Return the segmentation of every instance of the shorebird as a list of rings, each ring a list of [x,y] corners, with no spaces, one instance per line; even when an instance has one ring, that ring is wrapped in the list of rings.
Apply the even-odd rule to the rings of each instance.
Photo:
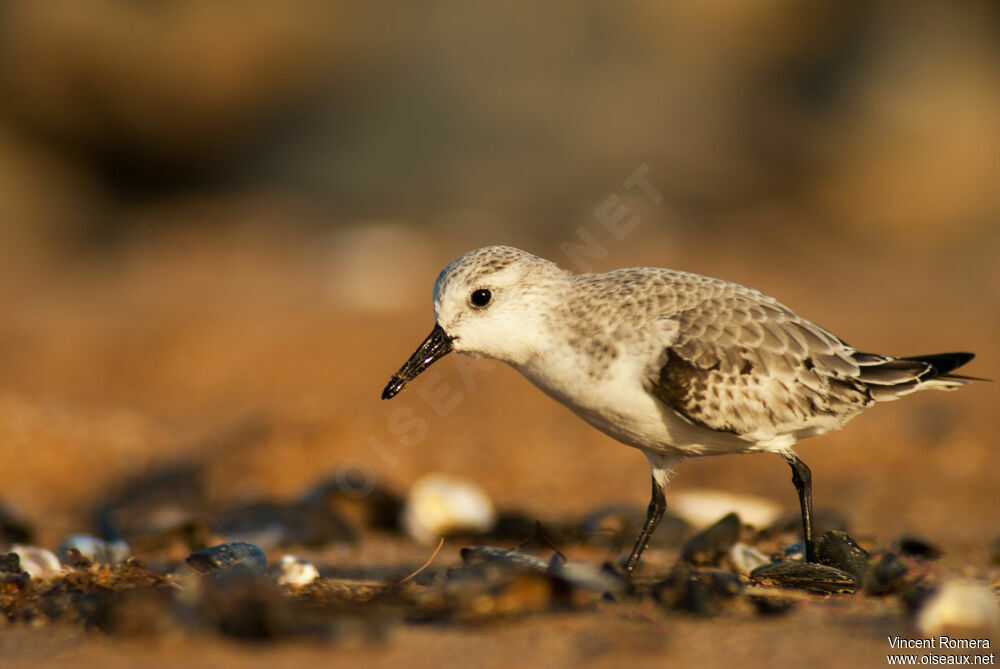
[[[382,399],[392,398],[425,369],[451,351],[503,361],[596,428],[645,454],[652,470],[652,492],[646,519],[625,565],[631,575],[666,508],[665,485],[674,467],[688,457],[759,452],[777,453],[789,464],[800,504],[807,561],[814,562],[811,471],[792,449],[796,441],[837,428],[866,408],[921,390],[952,390],[974,379],[950,373],[975,357],[967,352],[900,357],[863,353],[759,291],[732,282],[679,271],[648,267],[575,275],[549,261],[512,247],[492,246],[468,252],[443,268],[432,289],[435,327],[384,388]]]

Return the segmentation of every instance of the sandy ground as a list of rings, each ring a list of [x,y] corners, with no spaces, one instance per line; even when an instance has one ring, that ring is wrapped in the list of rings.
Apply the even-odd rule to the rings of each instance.
[[[289,499],[347,463],[400,493],[421,474],[438,470],[471,478],[501,506],[548,521],[565,520],[612,502],[647,503],[648,471],[644,457],[599,434],[502,365],[448,358],[391,404],[378,400],[382,385],[432,327],[429,290],[439,267],[471,244],[458,238],[430,244],[415,257],[364,256],[338,238],[285,239],[253,231],[181,234],[131,242],[112,258],[73,260],[59,268],[10,276],[0,286],[0,498],[34,525],[37,544],[52,548],[71,532],[92,531],[90,512],[122,477],[188,459],[205,464],[212,500]],[[767,618],[739,610],[705,621],[663,611],[653,602],[593,602],[579,611],[548,613],[484,625],[396,624],[380,639],[243,645],[210,635],[123,639],[71,625],[0,625],[0,650],[7,663],[124,666],[138,662],[160,664],[274,666],[337,661],[368,666],[564,665],[728,665],[883,666],[890,635],[915,633],[898,600],[846,596],[815,600],[783,617]],[[968,349],[979,354],[968,373],[997,378],[1000,332],[1000,244],[995,236],[974,247],[931,249],[915,246],[862,248],[817,234],[789,239],[749,232],[721,237],[644,238],[641,244],[616,246],[595,269],[651,263],[715,275],[759,287],[863,350],[897,355]],[[989,563],[990,547],[998,536],[1000,449],[995,422],[1000,388],[979,382],[954,394],[928,393],[870,411],[842,431],[802,443],[799,453],[813,470],[816,504],[845,513],[855,537],[881,547],[902,534],[915,534],[942,547],[946,556],[929,567],[934,577],[968,576],[997,586],[1000,568]],[[797,504],[786,466],[773,456],[733,456],[683,464],[671,489],[712,488],[763,496],[795,512]],[[357,547],[322,554],[333,565],[416,567],[431,550],[400,538],[366,535]],[[375,269],[364,299],[338,289],[338,268],[349,262]],[[675,558],[669,551],[650,551],[646,575],[666,571]],[[435,563],[439,567],[457,562],[458,543],[448,542]],[[401,430],[399,409],[422,426],[416,431]],[[554,245],[531,248],[560,260]]]

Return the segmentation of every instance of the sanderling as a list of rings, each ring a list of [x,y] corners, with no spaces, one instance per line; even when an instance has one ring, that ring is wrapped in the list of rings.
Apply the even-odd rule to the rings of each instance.
[[[645,521],[625,566],[632,574],[666,507],[664,486],[673,468],[687,457],[756,452],[776,452],[790,465],[801,508],[807,561],[816,561],[813,542],[811,472],[792,450],[797,440],[838,428],[863,409],[922,389],[951,390],[974,379],[950,373],[973,358],[972,353],[949,353],[898,358],[861,352],[759,291],[723,280],[659,268],[622,269],[602,274],[573,274],[551,262],[510,246],[492,246],[468,252],[448,265],[438,276],[432,293],[436,326],[385,387],[381,398],[390,399],[426,368],[450,351],[502,360],[599,430],[645,453],[652,470],[652,494]]]

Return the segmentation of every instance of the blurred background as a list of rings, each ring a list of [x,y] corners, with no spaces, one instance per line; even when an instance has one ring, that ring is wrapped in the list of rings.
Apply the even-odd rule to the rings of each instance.
[[[980,354],[968,373],[996,378],[1000,314],[1000,16],[996,2],[741,1],[416,3],[286,0],[136,2],[51,0],[0,3],[0,500],[30,520],[46,543],[92,527],[90,512],[121,479],[181,462],[198,462],[212,500],[288,498],[344,465],[399,491],[428,470],[472,477],[499,502],[541,516],[580,512],[607,501],[647,502],[646,459],[598,434],[502,366],[449,360],[391,404],[378,401],[382,385],[431,329],[431,284],[443,264],[470,248],[498,242],[520,246],[579,271],[654,264],[714,275],[758,287],[862,349],[898,355],[969,349]],[[952,395],[927,393],[857,419],[843,432],[804,443],[799,451],[815,472],[817,504],[840,508],[865,533],[917,530],[940,541],[972,542],[996,535],[996,471],[1000,471],[995,385],[979,384]],[[731,457],[682,466],[677,486],[710,486],[768,496],[796,510],[786,466],[769,457]]]

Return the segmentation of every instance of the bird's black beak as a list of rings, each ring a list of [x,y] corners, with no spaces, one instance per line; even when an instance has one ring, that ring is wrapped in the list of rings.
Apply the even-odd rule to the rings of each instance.
[[[447,335],[440,325],[435,325],[432,331],[418,348],[396,373],[392,377],[381,394],[383,400],[390,399],[399,393],[405,386],[433,363],[453,350],[452,338]]]

